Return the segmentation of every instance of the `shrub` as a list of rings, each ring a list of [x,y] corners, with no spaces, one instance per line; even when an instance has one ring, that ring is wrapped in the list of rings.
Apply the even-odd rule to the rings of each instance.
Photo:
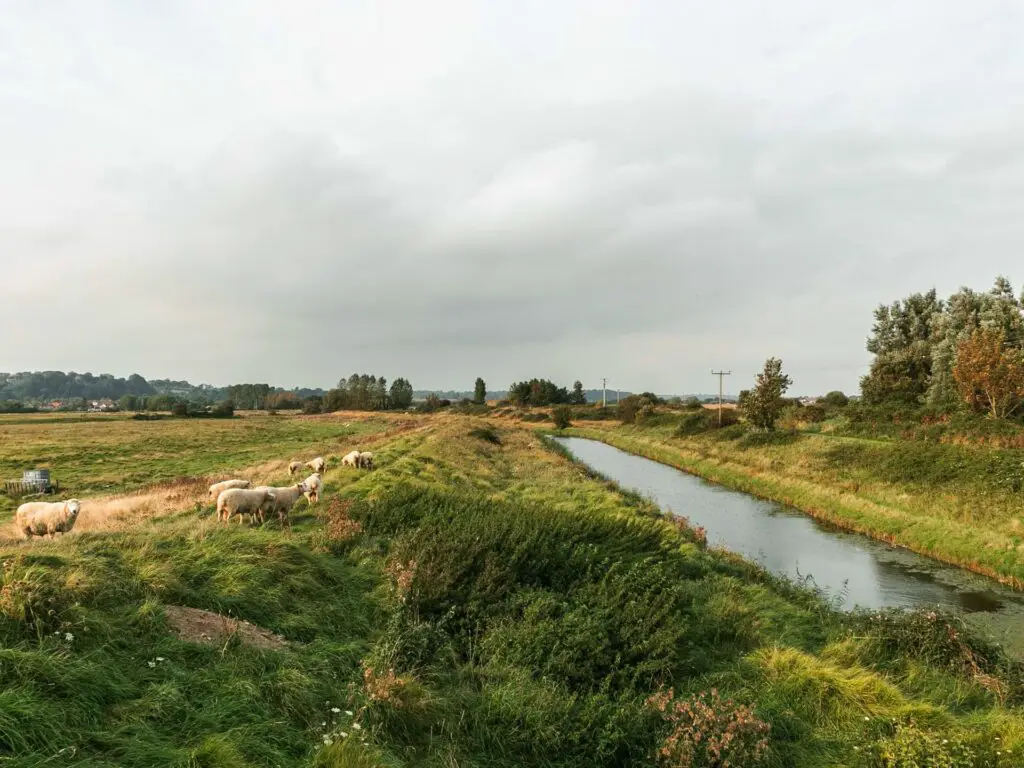
[[[213,418],[232,418],[234,414],[234,403],[230,400],[226,400],[218,403],[211,408],[210,413]]]
[[[687,412],[681,417],[675,431],[675,436],[682,437],[698,434],[711,430],[720,428],[719,419],[721,417],[721,427],[724,428],[738,424],[739,420],[739,415],[736,409],[722,407],[720,415],[718,410],[706,409],[702,407],[699,411]]]
[[[572,418],[572,411],[570,407],[565,405],[556,406],[552,411],[552,419],[556,428],[562,430],[571,426]]]
[[[646,395],[631,395],[619,401],[617,408],[617,415],[622,424],[642,424],[655,413],[656,402]]]
[[[728,700],[723,701],[715,688],[679,701],[670,688],[651,697],[648,702],[672,728],[657,754],[658,761],[665,766],[684,768],[731,766],[750,768],[763,764],[767,758],[769,725],[755,716],[752,708]]]
[[[189,414],[188,404],[184,402],[175,402],[171,407],[171,415],[178,417],[187,417]]]

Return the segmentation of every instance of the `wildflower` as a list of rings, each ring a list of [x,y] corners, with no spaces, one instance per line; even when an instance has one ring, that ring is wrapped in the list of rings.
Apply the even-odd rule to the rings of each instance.
[[[341,737],[343,738],[347,738],[348,734],[349,733],[343,732],[339,732]]]
[[[74,641],[74,636],[71,632],[66,632],[64,636],[65,641],[70,642]]]
[[[157,662],[163,662],[167,660],[163,657],[159,657],[159,656],[155,658]]]
[[[353,729],[357,730],[361,730],[362,728],[362,726],[361,725],[357,723],[353,723],[352,725]]]
[[[347,716],[351,717],[353,716],[353,712],[351,711],[346,710],[345,713]]]
[[[323,743],[326,745],[330,745],[334,742],[333,741],[329,736],[325,735],[323,738]]]
[[[323,727],[326,727],[327,723],[326,721],[323,721],[322,724]]]
[[[156,662],[152,661],[148,661],[147,663],[150,668],[155,668],[156,666]]]
[[[332,707],[330,711],[336,714],[341,712],[340,708],[336,707]]]
[[[864,721],[870,721],[870,717],[866,716],[864,717]]]

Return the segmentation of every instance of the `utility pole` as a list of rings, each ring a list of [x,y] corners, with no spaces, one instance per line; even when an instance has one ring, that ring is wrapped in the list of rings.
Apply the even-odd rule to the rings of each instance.
[[[602,377],[603,396],[602,397],[602,408],[606,408],[606,403],[607,379]]]
[[[716,371],[712,370],[710,374],[719,376],[719,397],[718,402],[719,406],[718,413],[718,423],[720,429],[722,425],[723,390],[723,377],[726,375],[731,375],[731,371]]]

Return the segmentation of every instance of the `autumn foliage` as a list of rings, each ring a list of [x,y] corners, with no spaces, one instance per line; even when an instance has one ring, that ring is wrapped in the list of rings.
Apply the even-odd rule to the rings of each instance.
[[[979,328],[958,345],[956,363],[953,372],[958,391],[966,403],[973,409],[987,413],[994,418],[1005,418],[1018,408],[1024,399],[1024,354],[1021,350],[1007,346],[1004,331],[992,328]]]
[[[671,726],[671,730],[657,753],[660,764],[669,768],[676,768],[705,766],[709,768],[751,768],[763,764],[769,750],[768,737],[771,727],[756,716],[750,707],[722,699],[715,688],[684,699],[676,698],[670,688],[653,696],[647,701]]]

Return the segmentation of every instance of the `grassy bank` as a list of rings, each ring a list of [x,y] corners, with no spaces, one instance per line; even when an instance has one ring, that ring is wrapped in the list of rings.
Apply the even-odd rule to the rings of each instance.
[[[648,427],[626,427],[610,422],[574,428],[567,434],[601,440],[624,450],[691,472],[719,484],[792,505],[820,519],[998,579],[1017,588],[1024,588],[1024,508],[1021,501],[1024,484],[1024,451],[912,441],[878,440],[799,433],[758,434],[736,427],[695,435],[677,436],[673,419],[663,419]]]
[[[722,765],[723,755],[742,766],[1014,766],[1024,745],[1024,675],[1017,666],[934,615],[845,616],[739,558],[705,550],[695,532],[545,447],[529,429],[441,415],[372,438],[379,468],[371,473],[329,468],[324,500],[311,510],[300,501],[291,529],[218,527],[206,502],[135,519],[132,526],[79,532],[51,542],[0,544],[3,569],[0,590],[0,755],[19,765],[134,766],[363,765],[520,766]],[[181,625],[181,606],[250,621],[224,634],[213,624]],[[330,422],[316,441],[333,441]]]

